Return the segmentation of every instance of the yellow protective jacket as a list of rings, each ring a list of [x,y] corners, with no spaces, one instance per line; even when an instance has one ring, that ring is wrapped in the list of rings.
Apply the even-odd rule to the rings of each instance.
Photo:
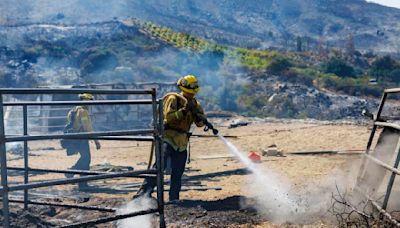
[[[75,132],[92,132],[93,130],[90,115],[88,109],[84,106],[76,106],[75,108],[68,113],[68,120],[69,124],[71,122],[72,112],[75,111],[75,117],[73,125],[73,128]]]
[[[188,143],[188,133],[192,124],[195,123],[197,127],[201,127],[205,125],[204,121],[206,117],[202,108],[199,102],[194,98],[195,106],[196,113],[188,112],[185,113],[181,111],[186,105],[188,101],[182,94],[173,92],[166,94],[163,98],[164,124],[164,137],[165,141],[173,147],[177,151],[181,152],[186,150]]]

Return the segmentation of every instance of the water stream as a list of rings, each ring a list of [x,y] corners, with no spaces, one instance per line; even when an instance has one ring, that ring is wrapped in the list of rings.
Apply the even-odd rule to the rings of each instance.
[[[248,170],[252,172],[254,178],[250,186],[247,186],[250,192],[254,194],[259,203],[258,208],[267,214],[270,219],[276,222],[283,222],[290,221],[292,216],[300,210],[296,198],[289,195],[290,185],[287,183],[271,169],[259,166],[259,164],[254,163],[247,157],[234,145],[223,137],[219,135],[219,137],[227,147],[231,153],[237,157],[247,168]]]

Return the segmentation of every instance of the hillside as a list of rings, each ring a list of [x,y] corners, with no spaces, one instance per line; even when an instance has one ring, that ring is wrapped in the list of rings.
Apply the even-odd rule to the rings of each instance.
[[[309,41],[311,46],[317,46],[321,40],[329,46],[343,47],[345,43],[345,38],[352,32],[358,49],[365,50],[372,50],[378,52],[397,52],[400,48],[398,44],[400,31],[399,21],[400,17],[400,10],[369,3],[362,0],[282,0],[276,1],[272,0],[264,1],[209,1],[178,1],[172,0],[159,2],[154,1],[146,1],[146,6],[136,5],[135,9],[151,9],[136,11],[140,18],[154,21],[181,31],[188,32],[220,42],[249,47],[269,47],[274,46],[294,49],[297,36],[303,37]]]
[[[307,44],[309,49],[314,49],[320,44],[331,47],[344,47],[346,39],[352,33],[357,50],[393,53],[398,53],[400,49],[399,43],[400,27],[400,10],[371,3],[361,0],[294,0],[214,1],[209,0],[199,1],[186,0],[180,1],[175,0],[123,1],[111,1],[101,2],[93,0],[80,1],[76,0],[66,1],[57,0],[53,1],[37,1],[29,0],[19,4],[14,4],[10,1],[2,1],[0,5],[2,10],[0,18],[0,24],[27,23],[81,23],[107,21],[116,18],[123,19],[129,17],[152,21],[158,24],[169,27],[175,30],[187,33],[220,43],[244,47],[261,48],[268,48],[275,47],[295,50],[297,37],[301,37]]]
[[[363,108],[372,109],[376,106],[376,100],[348,96],[372,94],[379,97],[382,87],[368,85],[368,77],[339,77],[333,74],[321,72],[316,61],[326,61],[330,54],[324,57],[315,54],[267,51],[263,51],[226,46],[211,42],[183,33],[178,33],[166,27],[162,27],[150,22],[131,19],[131,20],[81,24],[67,26],[59,24],[37,24],[0,27],[1,43],[8,45],[0,48],[1,57],[0,64],[1,87],[24,87],[89,84],[100,83],[172,82],[182,75],[190,73],[200,76],[202,91],[199,96],[207,110],[225,110],[252,116],[271,116],[289,118],[301,118],[334,119],[359,116]],[[364,56],[354,56],[353,62],[367,62],[371,60]],[[327,88],[334,91],[328,93]]]

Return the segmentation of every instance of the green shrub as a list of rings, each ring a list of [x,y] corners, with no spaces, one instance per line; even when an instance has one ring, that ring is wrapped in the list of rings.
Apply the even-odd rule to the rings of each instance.
[[[292,65],[292,63],[286,58],[282,56],[276,56],[271,62],[267,68],[268,72],[272,74],[279,74],[289,69]]]
[[[353,67],[348,64],[343,60],[338,58],[331,58],[326,62],[322,64],[322,71],[326,73],[332,73],[338,76],[343,77],[355,77],[356,75],[356,73]]]

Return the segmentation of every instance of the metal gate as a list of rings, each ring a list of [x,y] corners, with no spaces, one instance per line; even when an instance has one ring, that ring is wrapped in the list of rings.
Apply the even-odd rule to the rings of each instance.
[[[387,101],[388,95],[392,94],[396,94],[400,93],[400,88],[396,88],[392,89],[385,89],[376,115],[373,116],[373,121],[374,119],[372,130],[368,142],[365,154],[364,154],[359,174],[357,180],[357,184],[356,189],[364,195],[380,213],[386,217],[393,225],[400,227],[400,223],[396,220],[386,211],[393,188],[396,176],[400,174],[399,164],[400,160],[400,134],[399,136],[394,151],[387,151],[387,153],[394,153],[395,157],[394,164],[388,164],[375,157],[370,154],[371,150],[371,146],[375,138],[376,132],[379,128],[395,130],[400,132],[400,125],[390,121],[391,118],[382,116],[382,112],[384,108],[385,102]],[[383,202],[380,204],[367,193],[362,191],[359,187],[362,182],[364,177],[368,171],[368,162],[371,162],[391,172],[388,182],[386,186],[386,190],[384,196]],[[382,176],[382,182],[385,176]]]
[[[116,89],[110,90],[88,89],[0,89],[0,153],[1,175],[1,184],[0,191],[2,196],[3,214],[4,220],[2,226],[6,228],[10,227],[10,203],[24,203],[24,207],[27,208],[29,204],[47,205],[98,211],[113,212],[111,208],[107,208],[69,204],[46,203],[29,200],[28,195],[29,189],[77,183],[96,180],[100,180],[112,178],[131,177],[143,178],[150,176],[157,179],[157,208],[126,214],[122,214],[74,224],[69,224],[64,227],[78,227],[98,224],[136,216],[158,212],[160,217],[160,227],[165,227],[164,212],[163,183],[164,185],[163,168],[163,154],[161,150],[163,137],[163,127],[162,104],[161,100],[157,100],[155,89],[143,90],[138,90]],[[76,170],[67,170],[35,169],[29,168],[28,141],[41,140],[52,140],[55,139],[91,139],[106,140],[149,141],[154,143],[156,159],[156,168],[151,168],[144,170],[117,172],[109,173],[92,171]],[[152,110],[152,128],[148,129],[137,129],[113,131],[98,131],[87,133],[55,134],[41,134],[33,135],[28,130],[28,107],[33,106],[62,106],[66,105],[150,105]],[[127,100],[106,100],[84,101],[39,101],[17,102],[3,102],[3,95],[23,95],[23,96],[48,94],[52,95],[57,94],[78,94],[81,93],[103,94],[128,95],[142,95],[149,96],[149,99]],[[15,106],[22,107],[23,115],[23,134],[15,135],[5,135],[4,114],[4,107]],[[7,167],[6,142],[24,142],[24,167]],[[60,173],[83,174],[87,176],[76,177],[65,179],[49,180],[31,183],[29,181],[29,172],[35,172]],[[8,170],[24,170],[24,184],[19,184],[9,185],[8,180]],[[24,190],[24,200],[14,200],[9,198],[9,192]]]

